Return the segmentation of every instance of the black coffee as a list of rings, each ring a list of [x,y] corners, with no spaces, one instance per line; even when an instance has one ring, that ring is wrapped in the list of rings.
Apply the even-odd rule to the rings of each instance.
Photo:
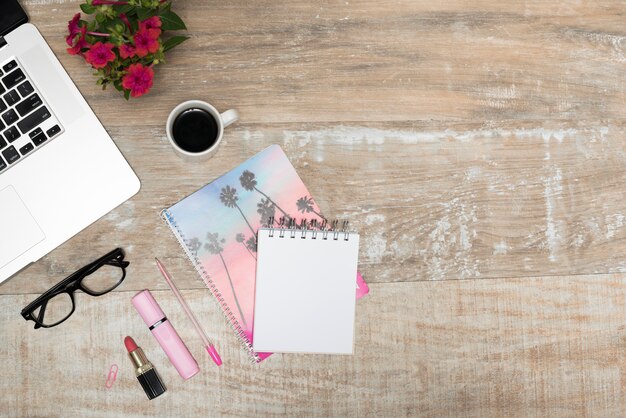
[[[174,140],[179,147],[186,151],[195,153],[205,151],[214,145],[217,141],[219,130],[218,125],[214,117],[206,111],[198,108],[190,108],[178,115],[173,124],[172,132]]]

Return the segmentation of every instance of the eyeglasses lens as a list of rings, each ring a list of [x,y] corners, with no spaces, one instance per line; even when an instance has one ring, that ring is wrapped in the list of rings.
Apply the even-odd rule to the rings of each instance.
[[[124,273],[123,269],[121,267],[108,265],[105,264],[89,275],[84,277],[81,283],[82,286],[94,293],[99,294],[108,292],[117,286],[122,278]]]
[[[50,299],[43,305],[33,311],[33,317],[41,324],[45,326],[52,326],[61,322],[71,315],[73,308],[73,302],[71,296],[67,293],[60,293]],[[42,309],[44,310],[42,319],[40,316]]]

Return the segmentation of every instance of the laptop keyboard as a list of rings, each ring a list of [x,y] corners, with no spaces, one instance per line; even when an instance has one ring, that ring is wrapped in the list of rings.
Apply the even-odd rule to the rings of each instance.
[[[7,171],[59,135],[63,130],[59,122],[49,109],[43,98],[16,59],[12,59],[0,65],[0,173]]]

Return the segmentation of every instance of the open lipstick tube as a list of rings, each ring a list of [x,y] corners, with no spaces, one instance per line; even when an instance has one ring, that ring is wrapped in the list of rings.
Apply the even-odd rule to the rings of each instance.
[[[127,336],[124,341],[127,350],[130,358],[135,368],[135,374],[139,382],[150,400],[159,396],[165,392],[166,388],[152,364],[148,360],[141,348],[137,346],[133,339],[129,336]]]

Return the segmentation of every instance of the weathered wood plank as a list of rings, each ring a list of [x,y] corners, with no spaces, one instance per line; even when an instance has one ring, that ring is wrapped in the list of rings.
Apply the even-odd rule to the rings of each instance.
[[[52,330],[34,330],[19,317],[19,311],[33,296],[0,296],[0,321],[3,331],[0,358],[5,359],[0,387],[0,415],[90,416],[137,416],[143,414],[171,416],[211,415],[248,416],[252,414],[338,416],[525,416],[532,415],[569,416],[619,416],[625,411],[624,377],[626,373],[623,332],[626,319],[624,274],[611,277],[603,275],[585,277],[374,284],[370,295],[357,303],[356,352],[354,356],[275,355],[258,366],[249,365],[213,303],[208,301],[208,291],[191,290],[183,293],[210,335],[216,338],[225,364],[219,370],[212,364],[170,291],[155,291],[155,295],[200,363],[201,374],[183,383],[129,302],[133,292],[117,292],[96,299],[78,295],[77,311],[68,322]],[[158,369],[169,389],[166,395],[149,403],[134,377],[122,341],[125,335],[132,335]],[[119,365],[118,381],[110,391],[104,388],[105,377],[112,362]]]
[[[164,223],[159,219],[159,212],[272,143],[280,143],[321,207],[331,217],[347,218],[363,234],[359,267],[369,282],[379,282],[584,274],[622,272],[626,269],[626,214],[623,203],[626,186],[626,124],[552,123],[516,123],[487,127],[477,124],[447,124],[434,129],[433,124],[401,123],[368,126],[302,125],[239,125],[230,129],[217,156],[206,164],[188,165],[173,155],[159,127],[110,130],[142,180],[142,190],[138,195],[43,260],[0,288],[1,293],[39,292],[115,245],[125,246],[132,264],[129,284],[134,289],[165,287],[153,265],[153,256],[164,257],[178,272],[183,288],[202,286]]]
[[[76,57],[65,54],[66,21],[78,10],[79,0],[69,1],[31,0],[25,2],[31,16],[107,127],[133,125],[139,120],[152,124],[162,123],[170,109],[191,95],[213,102],[220,110],[236,105],[247,123],[427,120],[582,119],[624,118],[625,114],[626,39],[623,25],[626,8],[621,2],[572,3],[464,1],[431,3],[408,0],[388,2],[370,0],[309,2],[179,1],[174,5],[188,25],[191,39],[173,51],[168,63],[158,69],[154,92],[148,98],[127,104],[113,91],[103,94],[95,84],[88,66]]]

